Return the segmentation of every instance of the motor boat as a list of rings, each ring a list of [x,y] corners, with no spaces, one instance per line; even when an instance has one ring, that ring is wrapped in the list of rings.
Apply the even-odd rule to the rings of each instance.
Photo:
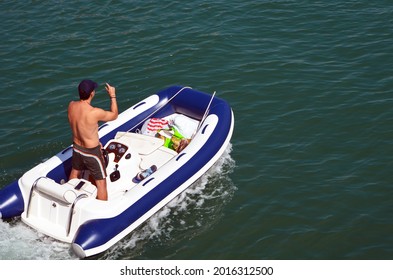
[[[85,258],[105,251],[128,235],[202,176],[222,155],[230,142],[234,127],[234,117],[232,109],[226,101],[213,95],[201,92],[190,87],[172,86],[149,96],[120,114],[116,120],[101,124],[98,132],[106,160],[108,201],[96,200],[97,190],[88,171],[84,171],[82,177],[69,180],[73,146],[69,146],[52,157],[32,168],[15,181],[0,190],[0,217],[4,220],[19,216],[23,222],[32,228],[46,235],[63,242],[70,243],[73,250],[79,258]]]

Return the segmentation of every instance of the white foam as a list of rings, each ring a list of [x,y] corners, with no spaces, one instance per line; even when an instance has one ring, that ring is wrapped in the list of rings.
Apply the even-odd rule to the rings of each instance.
[[[24,224],[19,220],[15,220],[11,222],[5,222],[0,219],[0,259],[17,260],[43,260],[56,259],[60,260],[65,259],[74,259],[76,258],[72,252],[70,252],[69,245],[55,240],[37,232]]]

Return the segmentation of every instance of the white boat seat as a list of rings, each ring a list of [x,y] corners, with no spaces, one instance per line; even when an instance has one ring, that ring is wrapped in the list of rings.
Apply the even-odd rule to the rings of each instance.
[[[177,155],[177,152],[164,146],[164,141],[163,139],[147,135],[127,132],[118,132],[115,137],[116,140],[120,142],[120,141],[129,146],[132,151],[139,154],[141,158],[141,163],[140,161],[139,167],[142,171],[154,165],[156,165],[158,169],[162,166],[175,156]]]
[[[159,168],[169,161],[171,159],[177,155],[177,152],[173,150],[163,146],[162,146],[156,150],[152,153],[147,156],[143,157],[139,167],[143,170],[147,169],[153,165],[156,165],[158,169]]]
[[[46,195],[63,202],[67,204],[72,204],[76,199],[79,195],[83,193],[89,195],[96,195],[96,187],[89,182],[84,180],[74,179],[62,185],[57,183],[53,180],[49,178],[45,177],[40,177],[36,182],[35,186],[35,190]]]
[[[150,154],[164,144],[164,140],[163,139],[147,135],[140,134],[127,132],[118,132],[115,137],[116,140],[119,140],[125,144],[128,145],[131,150],[141,155],[146,155]]]
[[[90,181],[83,179],[76,179],[76,178],[68,181],[66,184],[70,185],[78,195],[82,193],[86,194],[95,198],[97,194],[97,190],[96,186],[91,183]]]

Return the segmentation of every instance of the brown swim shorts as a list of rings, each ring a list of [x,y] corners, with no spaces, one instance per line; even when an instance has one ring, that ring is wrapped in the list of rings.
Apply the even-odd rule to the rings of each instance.
[[[91,174],[95,180],[101,180],[107,177],[105,163],[103,156],[100,145],[94,148],[86,148],[73,143],[72,167],[77,170],[89,170]]]

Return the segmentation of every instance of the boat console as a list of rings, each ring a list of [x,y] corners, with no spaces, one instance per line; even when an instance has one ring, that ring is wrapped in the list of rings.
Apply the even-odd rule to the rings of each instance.
[[[114,153],[115,157],[114,158],[114,162],[119,162],[119,161],[124,155],[127,152],[128,148],[125,144],[114,141],[111,141],[111,143],[108,143],[110,144],[106,146],[105,151],[108,153],[106,154],[113,153]],[[125,158],[127,159],[131,158],[131,154],[129,153],[128,153]]]
[[[104,149],[107,154],[108,163],[107,168],[108,175],[107,179],[108,199],[111,199],[129,190],[137,184],[133,181],[134,177],[141,171],[146,169],[153,165],[160,167],[172,158],[178,154],[176,152],[163,146],[165,140],[151,136],[127,132],[118,132],[114,139],[110,140],[105,146]]]

